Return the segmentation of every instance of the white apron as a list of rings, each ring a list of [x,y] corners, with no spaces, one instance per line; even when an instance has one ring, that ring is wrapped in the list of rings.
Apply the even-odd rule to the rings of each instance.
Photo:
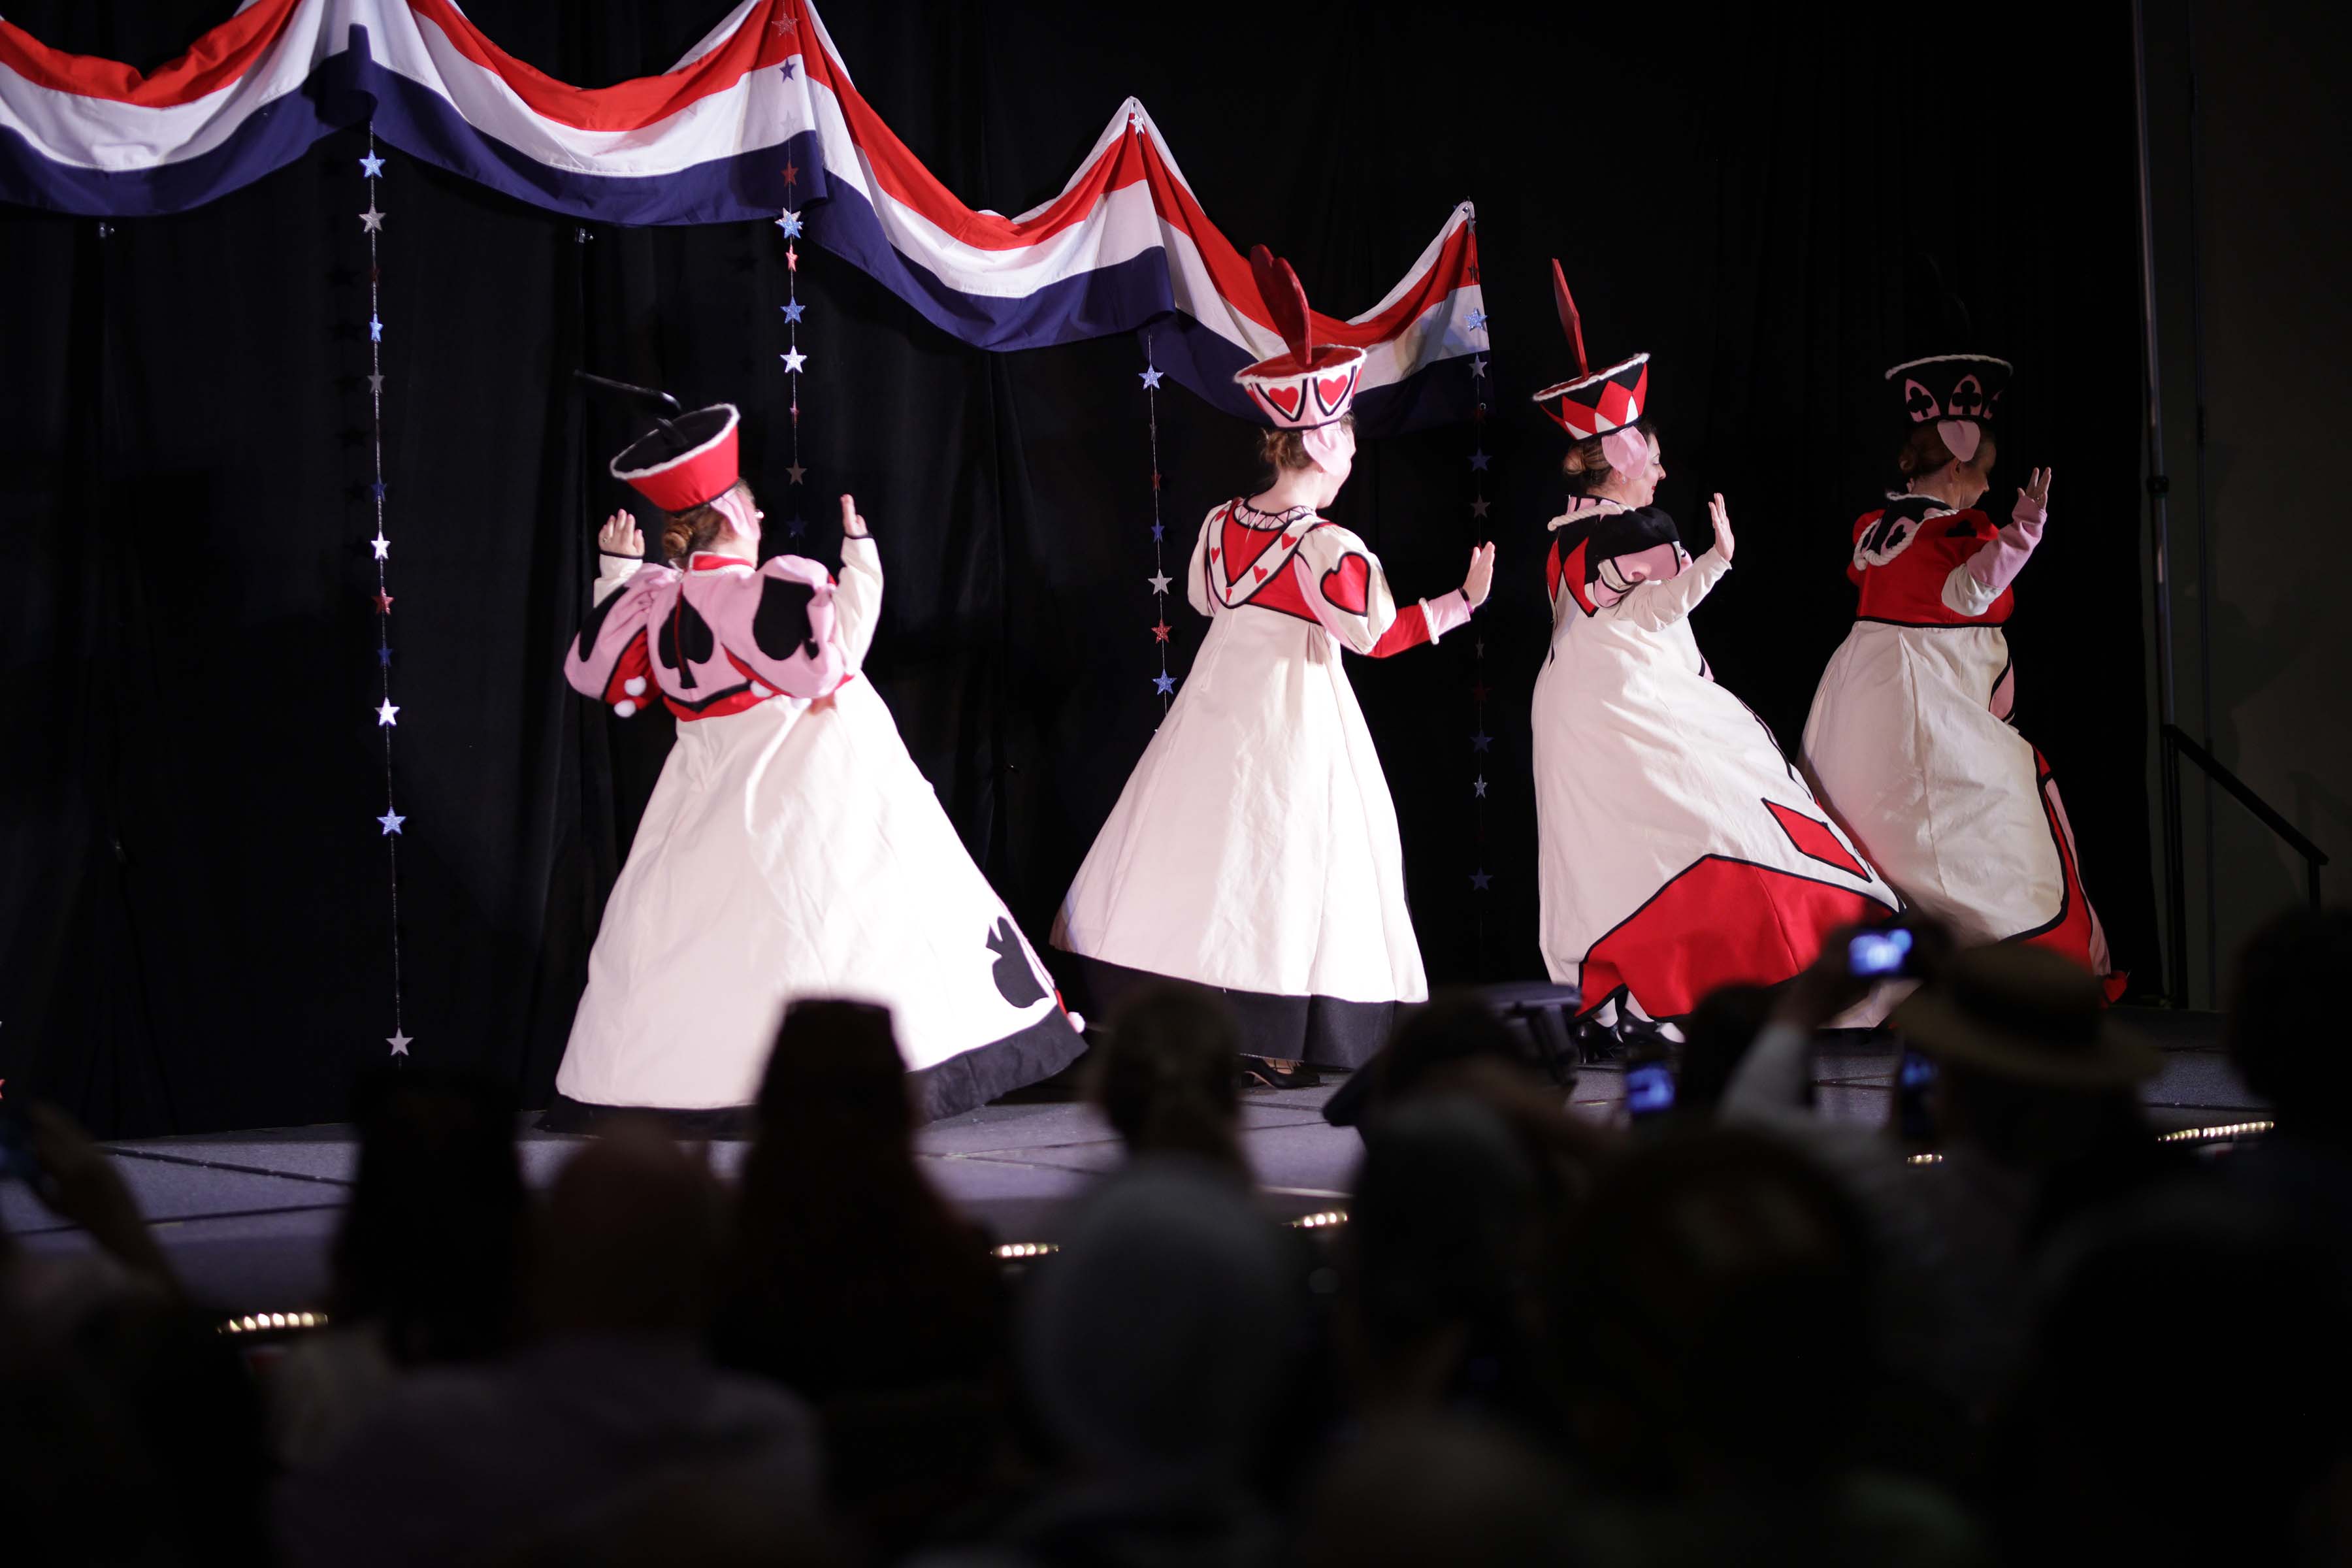
[[[1920,497],[1892,497],[1888,507],[1859,520],[1851,574],[1862,590],[1862,615],[1824,670],[1803,735],[1803,763],[1821,797],[1905,898],[1950,926],[1965,943],[2023,939],[2067,953],[2120,993],[2124,977],[2113,974],[2105,933],[2083,890],[2072,832],[2045,761],[2011,723],[2015,679],[2003,630],[2014,596],[2007,589],[1982,605],[1968,599],[1966,563],[1994,533],[1993,521],[1979,510],[1957,511]]]

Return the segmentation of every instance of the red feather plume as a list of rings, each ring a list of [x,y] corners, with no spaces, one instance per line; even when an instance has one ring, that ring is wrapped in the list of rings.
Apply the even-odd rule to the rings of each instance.
[[[1572,346],[1576,362],[1576,375],[1580,378],[1590,374],[1586,352],[1580,330],[1580,317],[1568,286],[1559,262],[1554,258],[1551,264],[1556,306],[1563,330]]]
[[[1290,264],[1274,256],[1268,247],[1261,244],[1251,250],[1251,264],[1257,289],[1277,331],[1298,364],[1309,363],[1308,308],[1303,288]]]

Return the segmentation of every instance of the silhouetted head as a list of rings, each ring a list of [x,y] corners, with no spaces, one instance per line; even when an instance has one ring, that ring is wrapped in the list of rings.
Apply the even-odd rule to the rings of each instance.
[[[362,1079],[355,1091],[354,1118],[361,1141],[357,1173],[332,1252],[337,1317],[380,1323],[391,1355],[403,1362],[426,1363],[487,1356],[505,1347],[514,1331],[516,1281],[528,1200],[515,1151],[519,1110],[510,1089],[487,1077],[414,1067],[380,1072]]]
[[[1117,1006],[1090,1070],[1089,1092],[1132,1153],[1190,1152],[1246,1173],[1248,1168],[1239,1151],[1235,1062],[1242,1043],[1230,1008],[1203,988],[1170,983],[1139,987]]]
[[[2274,919],[2254,934],[2236,956],[2228,999],[2227,1044],[2232,1060],[2251,1089],[2273,1102],[2282,1127],[2342,1141],[2352,1138],[2352,1051],[2346,1048],[2347,1009],[2338,987],[2352,971],[2352,910],[2340,907],[2325,910],[2295,910]]]
[[[706,1163],[684,1152],[660,1126],[648,1121],[617,1120],[566,1163],[549,1195],[534,1250],[533,1300],[536,1324],[548,1335],[613,1332],[696,1336],[705,1327],[723,1237],[719,1188]]]

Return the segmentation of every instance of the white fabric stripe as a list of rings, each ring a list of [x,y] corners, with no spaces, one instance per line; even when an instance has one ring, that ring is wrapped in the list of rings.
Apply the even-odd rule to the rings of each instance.
[[[343,0],[347,4],[389,13],[381,30],[370,28],[370,51],[378,63],[446,98],[469,124],[516,152],[549,166],[604,176],[650,177],[671,174],[719,159],[776,145],[806,128],[808,93],[799,76],[789,81],[772,68],[748,73],[730,88],[703,98],[681,111],[635,130],[612,132],[583,130],[541,117],[494,72],[469,60],[437,26],[422,24],[405,5],[376,0]]]

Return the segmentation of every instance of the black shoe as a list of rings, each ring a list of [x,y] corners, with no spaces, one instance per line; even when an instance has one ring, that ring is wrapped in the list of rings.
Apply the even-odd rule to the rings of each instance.
[[[1244,1055],[1240,1059],[1243,1088],[1262,1088],[1276,1089],[1295,1089],[1318,1088],[1324,1083],[1321,1076],[1313,1066],[1302,1061],[1286,1070],[1276,1068],[1268,1058]]]

